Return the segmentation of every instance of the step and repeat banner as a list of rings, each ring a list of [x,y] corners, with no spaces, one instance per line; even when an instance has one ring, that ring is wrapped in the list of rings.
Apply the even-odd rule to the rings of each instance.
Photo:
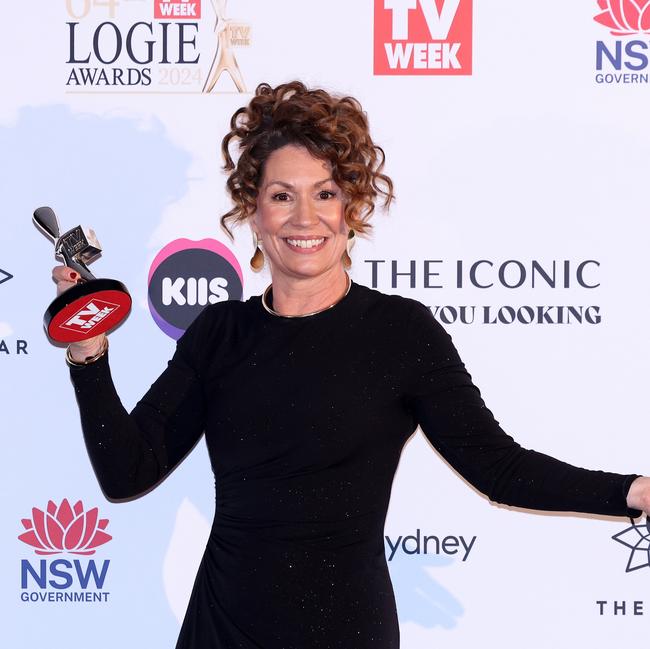
[[[41,0],[4,6],[2,43],[0,281],[0,408],[3,438],[1,565],[2,647],[173,648],[214,514],[214,479],[202,441],[163,485],[129,504],[109,502],[102,494],[88,460],[63,349],[49,343],[42,328],[43,313],[54,296],[54,247],[30,221],[35,207],[52,206],[64,231],[80,225],[93,230],[104,252],[90,270],[123,281],[133,295],[133,313],[111,336],[111,369],[122,401],[130,410],[166,366],[179,336],[205,304],[260,294],[271,280],[267,268],[256,274],[248,265],[254,249],[249,228],[239,227],[232,242],[218,224],[229,206],[219,147],[233,112],[249,101],[257,84],[299,81],[358,98],[368,115],[373,136],[386,152],[386,171],[395,182],[397,202],[373,217],[374,230],[352,250],[354,282],[423,301],[451,335],[476,385],[503,428],[522,444],[575,464],[624,473],[650,473],[650,441],[646,414],[650,353],[647,183],[650,169],[650,3],[645,0],[549,0],[543,4],[506,0],[333,0],[323,3],[283,0]],[[405,446],[394,482],[385,531],[386,557],[395,589],[403,648],[464,648],[497,641],[502,648],[629,646],[643,639],[650,614],[650,532],[644,520],[537,512],[493,504],[452,471],[418,430]],[[79,327],[102,315],[80,314]]]

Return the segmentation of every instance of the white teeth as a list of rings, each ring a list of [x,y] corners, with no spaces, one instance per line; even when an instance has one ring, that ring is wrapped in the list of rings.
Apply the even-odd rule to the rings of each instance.
[[[287,239],[288,243],[294,246],[304,248],[310,248],[321,244],[324,240],[324,238],[318,238],[320,239],[303,240],[299,240]]]

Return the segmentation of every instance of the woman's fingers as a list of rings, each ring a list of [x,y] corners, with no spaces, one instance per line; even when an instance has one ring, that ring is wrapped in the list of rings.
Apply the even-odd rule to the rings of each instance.
[[[63,293],[76,284],[74,283],[76,282],[60,281],[58,282],[57,283],[57,296],[61,295]]]
[[[74,284],[80,277],[78,273],[71,268],[64,265],[59,265],[54,267],[52,271],[52,277],[55,282],[65,281],[70,282]]]
[[[61,294],[76,284],[79,278],[79,274],[71,268],[66,266],[56,266],[52,271],[52,277],[57,286],[57,296]]]
[[[81,361],[88,356],[92,356],[99,352],[103,345],[104,333],[79,342],[70,344],[69,347],[73,360]],[[77,283],[80,278],[79,274],[71,268],[64,265],[58,265],[52,269],[52,278],[55,282],[57,287],[57,295],[60,295]]]

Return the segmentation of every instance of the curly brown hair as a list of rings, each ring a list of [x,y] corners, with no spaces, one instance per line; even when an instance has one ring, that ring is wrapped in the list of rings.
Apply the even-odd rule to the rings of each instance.
[[[394,198],[393,184],[390,178],[382,172],[385,160],[384,150],[373,142],[370,136],[367,118],[359,102],[351,96],[334,96],[322,89],[309,90],[301,81],[292,81],[273,88],[267,83],[259,84],[249,104],[237,110],[230,120],[230,132],[222,139],[224,170],[231,171],[227,181],[227,187],[235,206],[221,217],[221,224],[232,240],[232,234],[228,226],[228,221],[243,222],[256,211],[258,188],[263,175],[264,163],[272,152],[288,144],[303,146],[315,157],[330,163],[333,179],[346,195],[345,218],[349,228],[364,235],[372,226],[367,222],[374,210],[376,197],[380,194],[384,196],[384,206],[388,207]],[[236,165],[231,157],[229,148],[232,140],[238,140],[240,154]]]

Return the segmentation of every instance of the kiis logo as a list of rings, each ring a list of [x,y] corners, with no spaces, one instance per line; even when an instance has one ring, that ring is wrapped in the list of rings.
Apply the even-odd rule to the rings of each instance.
[[[596,41],[596,83],[612,84],[649,83],[649,74],[645,71],[649,65],[648,48],[648,41],[637,39],[625,40],[617,39],[612,42]],[[608,28],[613,36],[629,36],[650,34],[650,0],[597,0],[601,12],[593,18],[598,23]]]
[[[186,239],[178,239],[165,246],[154,259],[149,274],[149,307],[154,320],[161,330],[174,339],[178,339],[205,306],[227,300],[241,300],[243,292],[243,276],[241,268],[234,254],[224,244],[212,239],[204,239],[200,241],[193,241]]]
[[[88,334],[92,331],[94,327],[107,317],[118,309],[119,305],[94,298],[73,315],[74,316],[60,326],[61,328]]]
[[[46,511],[33,507],[32,518],[22,519],[22,524],[26,531],[19,535],[18,539],[32,547],[37,555],[53,555],[65,553],[82,556],[94,555],[98,547],[113,539],[105,530],[109,522],[107,518],[100,518],[97,507],[85,511],[81,500],[71,506],[67,498],[58,505],[49,500]],[[42,559],[36,564],[24,558],[21,562],[21,600],[27,602],[106,602],[110,593],[102,591],[111,560],[104,560],[100,566],[92,558],[86,561],[61,559],[50,560]],[[75,586],[81,590],[72,591]],[[29,591],[30,587],[39,589]]]
[[[472,71],[472,0],[375,0],[374,41],[374,75],[470,75]]]

